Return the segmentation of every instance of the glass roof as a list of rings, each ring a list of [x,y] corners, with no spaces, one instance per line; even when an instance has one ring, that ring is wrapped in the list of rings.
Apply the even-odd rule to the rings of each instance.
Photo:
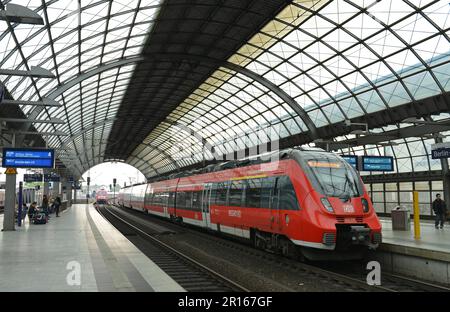
[[[381,144],[360,146],[337,150],[339,154],[371,155],[378,156],[393,156],[395,164],[395,171],[400,173],[417,172],[426,172],[434,170],[441,170],[441,160],[431,158],[431,145],[436,143],[433,135],[426,135],[422,137],[413,137],[389,140]],[[381,133],[404,127],[411,126],[411,124],[400,124],[399,126],[393,125],[377,129],[376,132]],[[450,113],[444,113],[437,116],[433,116],[432,120],[437,121],[445,119],[450,120]],[[450,142],[450,131],[439,132],[439,135],[444,142]],[[341,140],[351,139],[351,135],[338,138]],[[369,172],[360,171],[361,175],[369,175]]]
[[[315,127],[321,127],[450,91],[450,6],[448,1],[396,0],[332,0],[296,0],[291,3],[227,60],[236,67],[222,65],[173,111],[136,149],[127,161],[138,168],[148,177],[163,173],[229,152],[310,131],[299,111],[282,99],[278,91],[262,82],[268,81],[286,93],[300,109],[306,112]],[[38,119],[54,117],[64,120],[65,124],[33,124],[40,131],[65,131],[70,137],[49,136],[47,140],[50,147],[58,148],[59,157],[80,174],[88,168],[102,162],[110,131],[143,45],[159,11],[162,0],[79,0],[2,0],[2,4],[14,3],[26,6],[44,18],[45,25],[11,25],[11,32],[6,22],[0,22],[0,68],[25,70],[32,66],[41,66],[56,75],[56,79],[41,79],[0,75],[1,79],[16,100],[38,100],[44,97],[53,98],[63,106],[57,108],[20,107],[28,116]],[[397,157],[399,170],[433,170],[441,165],[425,157],[429,144],[425,138],[399,140],[399,145],[381,151],[380,147],[366,148],[367,153],[392,153]]]
[[[49,147],[65,148],[57,151],[60,157],[68,166],[75,163],[81,172],[94,165],[103,161],[103,152],[106,145],[111,126],[134,69],[134,62],[123,62],[121,66],[107,66],[119,60],[124,60],[139,56],[143,45],[157,15],[161,0],[123,0],[119,1],[97,0],[74,1],[70,0],[49,1],[35,0],[5,0],[3,4],[13,3],[28,7],[38,13],[45,20],[45,25],[10,24],[13,32],[9,31],[7,23],[0,21],[0,68],[24,70],[32,66],[41,66],[56,75],[56,79],[40,79],[25,77],[0,76],[0,78],[16,100],[38,100],[58,94],[54,99],[60,103],[62,107],[41,109],[30,106],[21,106],[24,113],[37,119],[46,119],[50,116],[64,120],[66,124],[33,124],[38,130],[43,132],[58,130],[67,133],[71,137],[60,137],[52,136],[47,139]],[[72,86],[59,95],[58,87],[63,86],[69,82],[74,82]]]
[[[396,0],[370,1],[306,1],[298,0],[289,5],[234,54],[229,60],[272,82],[295,100],[309,115],[316,127],[320,127],[432,96],[450,91],[450,6],[448,1],[400,1]],[[180,167],[201,161],[203,157],[201,138],[207,141],[221,155],[233,150],[254,146],[264,141],[264,135],[281,138],[308,131],[301,118],[271,90],[241,73],[221,67],[183,102],[165,121],[147,137],[146,142],[152,142],[168,152]],[[152,166],[160,173],[176,169],[175,163],[157,159],[150,159]],[[134,150],[133,157],[143,157],[149,150],[142,146]],[[204,158],[209,159],[214,156],[207,150]],[[190,131],[197,133],[201,139],[192,136]],[[426,168],[434,168],[436,164],[431,164]]]

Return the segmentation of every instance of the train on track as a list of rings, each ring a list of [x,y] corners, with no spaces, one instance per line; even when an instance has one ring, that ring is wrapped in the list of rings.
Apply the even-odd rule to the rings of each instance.
[[[274,161],[273,155],[229,162],[208,166],[199,170],[182,172],[150,183],[130,186],[120,190],[118,197],[118,203],[123,206],[173,220],[250,240],[256,247],[282,253],[286,255],[314,260],[328,260],[332,259],[345,260],[362,258],[368,249],[376,249],[381,242],[381,225],[372,205],[370,198],[358,173],[340,156],[320,149],[302,148],[295,148],[277,152],[277,157]]]
[[[103,204],[107,204],[110,199],[111,199],[112,195],[112,194],[110,195],[108,191],[104,189],[99,189],[95,194],[95,200],[96,204],[100,204],[99,205]]]

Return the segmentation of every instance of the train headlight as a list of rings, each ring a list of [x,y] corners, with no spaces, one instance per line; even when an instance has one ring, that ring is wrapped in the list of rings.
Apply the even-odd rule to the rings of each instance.
[[[361,200],[363,208],[363,212],[366,213],[370,212],[369,211],[369,205],[368,201],[364,198],[361,199]]]
[[[330,203],[328,199],[324,197],[325,198],[321,198],[321,201],[326,210],[331,213],[334,213],[334,210]]]

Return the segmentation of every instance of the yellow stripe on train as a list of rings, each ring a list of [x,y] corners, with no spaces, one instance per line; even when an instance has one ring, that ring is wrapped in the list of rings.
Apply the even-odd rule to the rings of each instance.
[[[231,180],[244,180],[249,179],[264,178],[268,176],[264,174],[263,175],[259,175],[247,176],[239,177],[231,178]]]

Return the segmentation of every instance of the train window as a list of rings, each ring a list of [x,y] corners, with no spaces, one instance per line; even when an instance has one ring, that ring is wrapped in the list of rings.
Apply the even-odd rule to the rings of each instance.
[[[242,198],[244,186],[244,183],[241,181],[232,181],[230,185],[229,194],[229,206],[241,206],[242,202]]]
[[[192,210],[192,193],[194,192],[185,192],[186,197],[185,200],[185,209],[190,210]]]
[[[261,188],[261,202],[260,207],[263,208],[270,208],[270,203],[273,193],[275,185],[276,177],[268,177],[262,179]]]
[[[152,205],[157,205],[158,200],[157,195],[155,192],[152,197]]]
[[[169,204],[169,197],[170,195],[169,194],[171,193],[167,192],[162,193],[164,194],[163,197],[163,205],[166,206]]]
[[[169,192],[168,206],[170,207],[174,207],[175,205],[175,192]]]
[[[183,209],[185,209],[186,205],[186,192],[177,192],[176,201],[176,208]]]
[[[299,210],[299,205],[295,191],[293,185],[289,176],[280,176],[278,179],[277,188],[279,192],[280,199],[279,200],[279,209],[286,210]]]
[[[249,179],[251,180],[246,180],[245,207],[256,208],[260,207],[261,199],[261,179]]]
[[[217,190],[215,182],[213,185],[212,183],[212,187],[210,195],[210,202],[211,204],[215,204],[217,195]]]
[[[192,209],[198,211],[202,210],[201,209],[201,192],[197,191],[192,193]]]
[[[227,182],[220,182],[215,184],[216,187],[214,191],[215,195],[215,204],[224,206],[226,205],[227,195]]]
[[[157,206],[161,205],[162,201],[161,198],[161,194],[159,193],[154,193],[152,204]]]
[[[166,192],[162,192],[160,193],[155,193],[154,196],[153,201],[153,205],[161,206],[165,206],[167,203],[168,197],[168,193]]]

